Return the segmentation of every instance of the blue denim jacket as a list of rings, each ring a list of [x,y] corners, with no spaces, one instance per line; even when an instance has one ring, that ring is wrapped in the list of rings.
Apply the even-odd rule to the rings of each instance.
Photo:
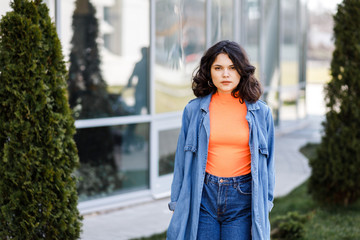
[[[175,159],[175,164],[173,180],[171,190],[171,201],[169,205],[170,210],[174,211],[167,233],[167,240],[195,240],[197,236],[200,206],[206,165],[210,132],[210,127],[209,106],[212,94],[192,100],[188,103],[183,112],[181,132],[179,136]],[[270,239],[270,232],[269,213],[273,205],[274,175],[274,131],[273,120],[270,108],[264,102],[260,100],[254,103],[250,103],[246,102],[247,110],[246,118],[249,124],[249,143],[251,155],[252,195],[252,239],[257,240],[261,240]]]

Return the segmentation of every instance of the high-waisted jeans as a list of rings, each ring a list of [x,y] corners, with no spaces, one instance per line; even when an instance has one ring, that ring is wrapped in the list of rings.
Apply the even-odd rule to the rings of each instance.
[[[199,240],[251,240],[251,196],[252,182],[251,173],[242,176],[226,178],[216,176],[206,173],[203,191],[202,195],[197,238]]]

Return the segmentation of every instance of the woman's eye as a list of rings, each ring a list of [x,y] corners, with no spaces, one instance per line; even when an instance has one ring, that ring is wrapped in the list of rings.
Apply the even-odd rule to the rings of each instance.
[[[215,70],[220,70],[222,68],[218,67],[215,67]]]
[[[231,66],[230,69],[234,70],[236,68],[233,66]]]

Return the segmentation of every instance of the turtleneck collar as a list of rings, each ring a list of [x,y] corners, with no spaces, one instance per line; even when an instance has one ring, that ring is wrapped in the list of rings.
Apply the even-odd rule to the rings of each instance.
[[[209,110],[209,105],[213,94],[210,94],[204,97],[201,97],[200,103],[200,107],[203,111],[208,112]],[[245,100],[245,102],[247,106],[248,111],[251,111],[260,109],[258,102],[256,102],[252,103]]]
[[[222,102],[233,102],[234,100],[239,101],[239,99],[234,97],[233,97],[231,93],[225,93],[218,92],[214,93],[212,97],[217,100],[221,101]]]

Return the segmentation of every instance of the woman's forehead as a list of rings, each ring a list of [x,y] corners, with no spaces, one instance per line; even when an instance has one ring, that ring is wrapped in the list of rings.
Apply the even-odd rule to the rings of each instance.
[[[233,65],[233,62],[232,61],[226,53],[221,53],[217,55],[212,65]]]

